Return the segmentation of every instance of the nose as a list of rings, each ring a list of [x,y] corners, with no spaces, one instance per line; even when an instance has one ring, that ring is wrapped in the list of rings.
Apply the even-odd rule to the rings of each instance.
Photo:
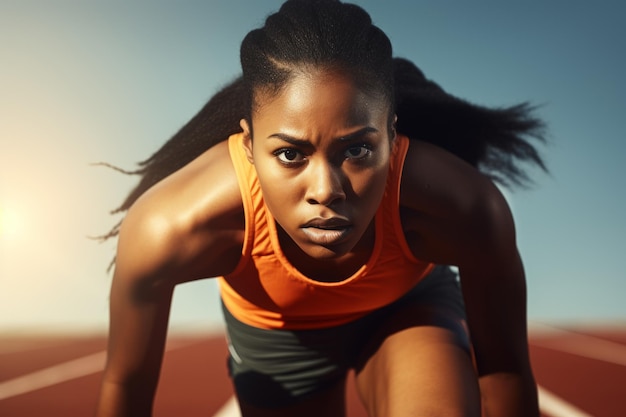
[[[311,166],[309,173],[308,185],[306,195],[306,199],[309,204],[318,204],[328,206],[338,201],[345,199],[346,195],[344,189],[344,174],[339,166],[334,166],[327,161],[323,161]]]

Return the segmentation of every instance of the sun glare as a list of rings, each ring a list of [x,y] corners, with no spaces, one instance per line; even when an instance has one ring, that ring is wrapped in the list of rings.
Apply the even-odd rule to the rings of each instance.
[[[19,212],[18,211],[4,205],[0,206],[0,240],[3,241],[9,242],[18,237],[19,237],[23,228],[23,222]]]

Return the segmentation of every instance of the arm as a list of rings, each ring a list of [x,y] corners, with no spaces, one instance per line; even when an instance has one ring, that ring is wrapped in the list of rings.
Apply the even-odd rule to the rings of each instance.
[[[238,188],[230,162],[223,146],[217,145],[210,152],[144,194],[129,211],[120,230],[115,270],[110,295],[110,322],[108,354],[97,410],[97,417],[150,416],[164,352],[172,294],[176,285],[188,281],[227,274],[237,265],[241,251],[241,232],[243,228],[242,206]]]
[[[155,392],[159,376],[166,334],[171,292],[167,290],[153,292],[139,301],[133,299],[134,285],[119,279],[113,286],[111,294],[111,324],[107,363],[103,379],[97,413],[98,417],[113,416],[150,416]]]
[[[468,324],[473,345],[482,399],[484,415],[489,417],[520,416],[539,416],[536,386],[529,361],[526,314],[526,288],[524,270],[516,247],[513,221],[508,206],[494,186],[484,199],[490,203],[486,206],[480,205],[474,224],[481,229],[472,233],[474,243],[459,264],[459,268],[468,319]]]
[[[412,249],[417,257],[439,263],[457,265],[459,268],[481,392],[484,415],[489,417],[512,416],[538,416],[537,392],[529,361],[526,316],[526,288],[523,267],[516,245],[515,228],[510,210],[504,198],[494,185],[474,168],[439,148],[420,142],[411,142],[403,177],[401,203],[414,213],[409,228],[419,235],[418,244]]]
[[[150,416],[153,400],[157,385],[166,337],[170,305],[174,283],[164,279],[167,272],[163,262],[166,249],[161,241],[151,234],[155,232],[145,224],[141,224],[131,211],[125,221],[120,236],[116,266],[110,294],[110,323],[107,362],[103,378],[97,414],[98,417],[118,416]]]

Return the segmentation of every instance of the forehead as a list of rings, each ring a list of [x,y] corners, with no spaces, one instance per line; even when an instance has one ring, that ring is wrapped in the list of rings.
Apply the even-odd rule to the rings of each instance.
[[[260,89],[255,92],[255,103],[253,116],[262,117],[277,111],[303,114],[324,113],[329,114],[340,111],[356,123],[363,123],[363,120],[356,120],[374,112],[387,111],[390,105],[386,96],[373,88],[366,88],[362,86],[348,72],[335,69],[322,69],[313,67],[294,70],[292,75],[279,90],[272,90]]]

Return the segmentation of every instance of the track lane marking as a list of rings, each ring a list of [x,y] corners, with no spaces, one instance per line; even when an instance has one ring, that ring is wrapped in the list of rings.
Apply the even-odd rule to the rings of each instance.
[[[542,325],[539,331],[540,333],[545,331],[546,336],[531,337],[530,345],[547,348],[588,358],[602,361],[622,366],[626,366],[626,346],[615,342],[592,336]]]
[[[212,417],[241,417],[241,415],[237,401],[235,396],[231,396],[217,412]]]
[[[102,351],[48,367],[34,372],[2,382],[0,382],[0,401],[23,394],[78,378],[100,372],[104,369],[106,358],[106,351]],[[176,342],[167,344],[165,351],[169,351],[187,346],[195,342]]]
[[[0,401],[9,398],[77,378],[99,372],[103,369],[106,358],[106,350],[100,352],[56,365],[37,371],[0,383]]]
[[[539,405],[541,412],[554,417],[593,417],[593,416],[571,404],[544,388],[538,385]]]

